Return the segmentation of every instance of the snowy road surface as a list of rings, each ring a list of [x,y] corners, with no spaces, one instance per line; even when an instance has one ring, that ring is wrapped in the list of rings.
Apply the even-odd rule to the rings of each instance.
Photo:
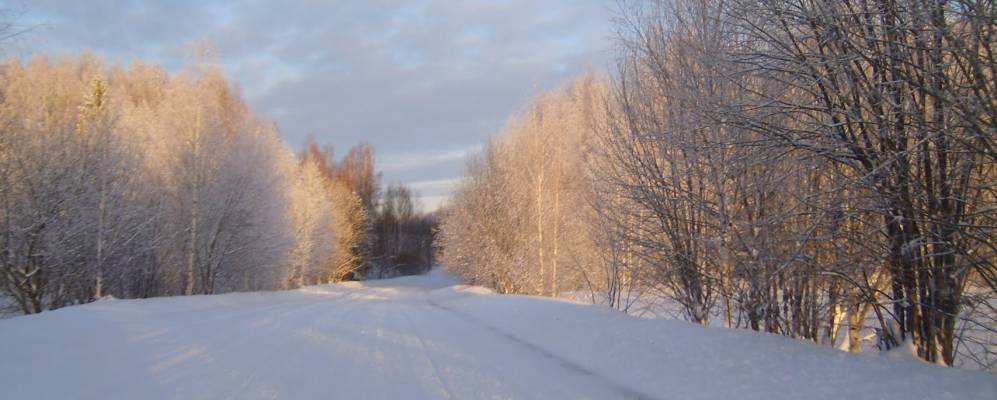
[[[490,398],[578,399],[648,398],[669,399],[885,399],[997,399],[997,380],[993,374],[954,370],[874,354],[852,355],[780,337],[721,329],[708,329],[679,321],[641,320],[599,308],[534,297],[493,295],[480,288],[457,286],[442,273],[427,276],[313,287],[283,292],[108,301],[0,321],[0,397],[12,399],[157,399],[298,399],[321,398],[354,399],[467,399]]]

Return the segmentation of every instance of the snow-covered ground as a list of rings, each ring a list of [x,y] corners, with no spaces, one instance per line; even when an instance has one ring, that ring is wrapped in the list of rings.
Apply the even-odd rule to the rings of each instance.
[[[964,305],[956,329],[957,333],[955,367],[965,369],[997,372],[997,334],[990,327],[997,318],[991,311],[997,309],[997,299],[990,299],[981,304],[980,299],[986,298],[985,293],[967,292],[964,300],[972,298],[974,301],[968,306]],[[684,308],[678,303],[664,296],[633,293],[630,297],[621,301],[625,306],[622,311],[634,316],[651,319],[663,319],[686,320]],[[861,344],[863,351],[878,353],[876,329],[880,324],[874,312],[868,312],[861,331]],[[584,304],[601,304],[607,306],[604,298],[600,298],[587,291],[561,292],[560,298]],[[719,305],[711,309],[709,325],[715,327],[725,327],[722,311]],[[843,332],[837,339],[835,346],[838,350],[847,351],[847,338]],[[883,302],[888,303],[888,299],[884,298]]]
[[[425,276],[313,287],[283,292],[105,301],[0,321],[0,397],[14,399],[120,398],[125,399],[183,398],[223,399],[284,398],[461,398],[611,399],[616,398],[709,399],[997,399],[997,375],[938,367],[907,359],[896,359],[875,354],[851,354],[771,335],[696,326],[682,321],[636,319],[607,309],[544,298],[494,295],[482,288],[460,286],[438,271]]]

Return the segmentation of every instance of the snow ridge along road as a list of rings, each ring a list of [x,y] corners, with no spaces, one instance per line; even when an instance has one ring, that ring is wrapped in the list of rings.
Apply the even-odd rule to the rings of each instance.
[[[321,398],[364,399],[475,399],[479,398],[580,399],[650,398],[659,399],[919,399],[992,399],[997,397],[997,380],[993,374],[955,370],[872,354],[848,354],[781,337],[722,329],[710,329],[679,321],[642,320],[600,308],[535,297],[494,295],[485,289],[456,285],[453,279],[437,271],[428,275],[369,282],[319,286],[281,292],[106,301],[0,321],[0,397],[15,399],[105,399],[298,399]]]

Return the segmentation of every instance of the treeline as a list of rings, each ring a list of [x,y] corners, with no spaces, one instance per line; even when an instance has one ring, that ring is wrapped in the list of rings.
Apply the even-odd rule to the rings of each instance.
[[[203,64],[173,76],[159,68],[138,62],[125,66],[105,67],[99,58],[85,54],[79,57],[53,60],[41,56],[25,63],[9,61],[0,66],[0,300],[27,314],[108,297],[127,298],[289,288],[319,283],[425,270],[432,261],[428,249],[432,218],[413,212],[411,194],[404,188],[389,189],[385,209],[379,209],[379,190],[370,146],[357,146],[338,163],[312,146],[298,158],[280,141],[275,127],[252,112],[215,66]]]
[[[336,248],[345,249],[337,256],[334,269],[344,273],[339,276],[355,280],[417,274],[427,272],[434,263],[434,238],[437,226],[435,213],[422,213],[413,192],[404,184],[392,184],[382,190],[380,173],[376,172],[373,148],[366,144],[357,145],[350,149],[338,163],[333,156],[333,148],[320,146],[312,140],[307,145],[301,157],[302,162],[314,170],[334,199],[347,195],[351,198],[332,202],[342,205],[334,220],[349,224],[349,235],[341,235],[335,238]]]
[[[991,342],[995,334],[995,194],[997,155],[994,151],[995,10],[991,2],[951,1],[848,2],[760,0],[672,0],[624,2],[618,23],[620,60],[613,78],[586,76],[537,100],[470,164],[468,176],[441,217],[442,264],[467,280],[505,292],[551,295],[580,291],[621,310],[656,297],[678,305],[688,320],[770,332],[860,352],[868,318],[883,350],[908,344],[925,361],[990,369],[996,364]]]

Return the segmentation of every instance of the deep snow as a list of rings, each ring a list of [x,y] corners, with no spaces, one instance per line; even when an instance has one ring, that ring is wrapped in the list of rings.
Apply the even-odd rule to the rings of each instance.
[[[0,321],[0,397],[13,399],[128,398],[239,398],[535,398],[539,399],[614,398],[701,399],[997,399],[997,375],[946,368],[873,354],[850,354],[786,338],[749,332],[703,327],[679,321],[638,319],[607,309],[544,298],[496,295],[483,288],[456,285],[453,279],[435,270],[430,275],[369,282],[318,286],[283,292],[105,301]]]

